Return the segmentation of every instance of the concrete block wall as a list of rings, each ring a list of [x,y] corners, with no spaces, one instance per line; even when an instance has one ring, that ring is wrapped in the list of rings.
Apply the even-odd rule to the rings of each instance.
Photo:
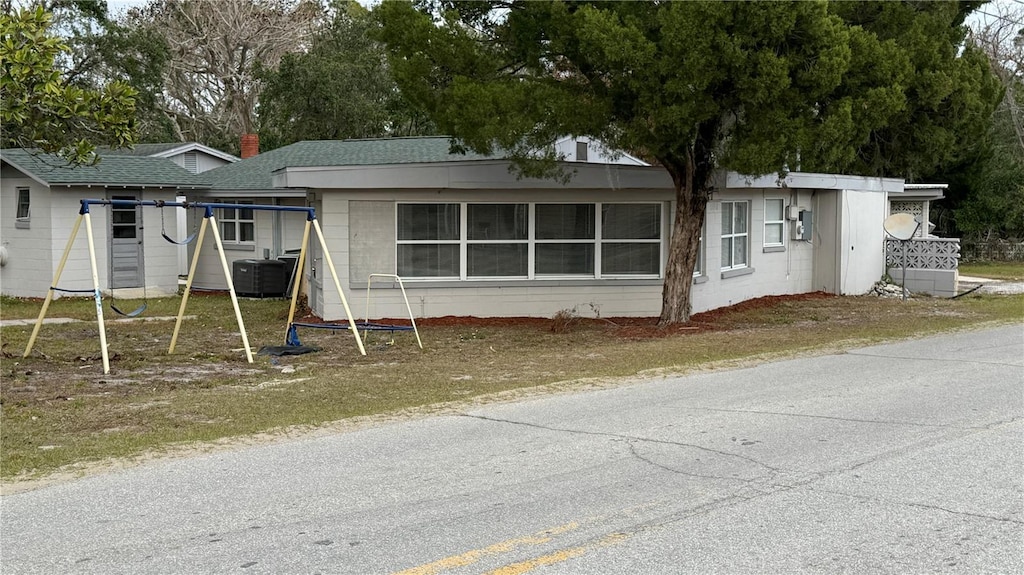
[[[903,283],[903,269],[890,269],[889,273],[895,283],[902,285],[912,293],[923,293],[938,297],[951,297],[957,294],[958,270],[940,270],[907,268],[906,273],[906,284]]]

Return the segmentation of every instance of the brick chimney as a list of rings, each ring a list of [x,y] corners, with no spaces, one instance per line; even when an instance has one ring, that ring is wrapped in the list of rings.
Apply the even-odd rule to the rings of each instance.
[[[259,154],[259,139],[258,134],[250,133],[241,135],[241,159],[245,159]]]

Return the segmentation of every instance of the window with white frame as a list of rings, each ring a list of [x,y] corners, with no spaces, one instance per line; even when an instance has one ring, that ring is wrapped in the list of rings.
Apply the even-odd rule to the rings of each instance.
[[[745,201],[722,201],[721,206],[722,230],[721,267],[722,271],[748,267],[748,245],[749,237],[748,226],[749,203]]]
[[[251,243],[255,242],[254,210],[250,208],[240,208],[222,208],[219,220],[221,231],[222,241],[229,243]],[[239,201],[231,203],[242,204],[252,204],[252,201]]]
[[[529,251],[528,234],[529,204],[467,204],[467,246],[466,250],[467,266],[466,275],[470,277],[527,277],[529,270]]]
[[[601,249],[601,266],[602,274],[607,276],[636,274],[657,275],[661,267],[661,212],[659,204],[603,204],[601,223],[602,236]]]
[[[22,222],[26,222],[30,220],[30,189],[28,188],[22,187],[17,189],[17,197],[16,220]]]
[[[397,211],[397,272],[399,276],[425,278],[460,278],[461,204],[399,204]]]
[[[595,269],[595,253],[596,225],[594,204],[536,204],[535,211],[535,274],[539,276],[593,276]]]
[[[765,247],[776,247],[784,245],[785,230],[784,207],[784,200],[777,198],[765,198],[764,225],[764,238],[763,242]]]
[[[463,279],[507,278],[512,279],[630,277],[660,277],[662,253],[661,203],[470,203],[441,204],[413,203],[397,204],[397,274],[409,278]]]

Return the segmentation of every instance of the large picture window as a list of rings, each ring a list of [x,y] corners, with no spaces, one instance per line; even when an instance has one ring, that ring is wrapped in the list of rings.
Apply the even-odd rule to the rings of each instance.
[[[784,245],[784,231],[785,227],[784,212],[784,200],[776,198],[767,198],[765,202],[764,231],[764,247],[776,247]]]
[[[749,204],[745,201],[722,201],[721,206],[722,237],[721,260],[721,267],[722,271],[734,269],[743,268],[748,266],[749,227],[748,222]]]
[[[229,243],[251,243],[255,242],[254,210],[250,208],[222,208],[219,220],[221,231],[222,241]],[[252,204],[252,201],[242,201],[233,203],[244,204]]]
[[[593,203],[472,203],[420,204],[410,203],[397,205],[397,273],[406,278],[469,279],[507,278],[518,279],[552,278],[660,277],[663,245],[662,206],[658,203],[599,204]]]

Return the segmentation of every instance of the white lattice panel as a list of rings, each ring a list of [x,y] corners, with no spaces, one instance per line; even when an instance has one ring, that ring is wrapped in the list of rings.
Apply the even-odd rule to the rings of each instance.
[[[960,254],[960,246],[959,239],[944,239],[916,239],[906,242],[906,267],[910,269],[923,269],[954,270],[958,268],[958,262]],[[903,267],[904,242],[888,238],[886,238],[886,266],[890,268]]]

